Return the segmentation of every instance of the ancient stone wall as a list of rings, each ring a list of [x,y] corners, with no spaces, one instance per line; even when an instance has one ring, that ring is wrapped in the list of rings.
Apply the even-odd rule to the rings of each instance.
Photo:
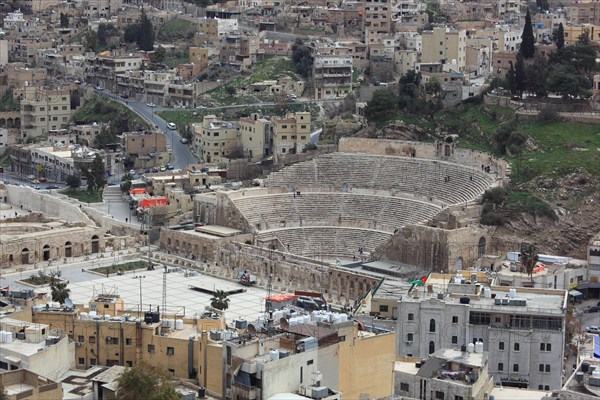
[[[436,271],[453,272],[459,269],[465,269],[475,265],[477,260],[486,252],[486,243],[490,241],[487,229],[473,226],[451,230],[442,229],[426,226],[410,225],[402,228],[388,241],[375,250],[373,256],[377,259],[390,259],[417,266],[429,271]],[[479,242],[483,238],[483,250]]]
[[[50,217],[57,218],[61,220],[72,222],[80,221],[93,226],[92,221],[77,206],[78,202],[65,196],[53,196],[36,191],[31,188],[11,185],[7,185],[8,197],[8,202],[14,206],[20,207],[22,205],[24,209],[29,210],[42,212],[45,216]]]

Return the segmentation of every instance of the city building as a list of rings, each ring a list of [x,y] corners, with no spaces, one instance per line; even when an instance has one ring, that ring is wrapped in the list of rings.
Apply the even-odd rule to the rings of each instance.
[[[238,137],[241,125],[237,122],[220,121],[215,115],[208,115],[203,118],[202,124],[193,124],[194,136],[194,145],[197,155],[198,153],[205,162],[219,162],[232,157],[239,151]]]
[[[387,0],[365,0],[363,8],[363,27],[365,35],[365,43],[370,44],[373,36],[379,33],[389,34],[391,27],[392,3]]]
[[[466,64],[466,30],[453,30],[443,27],[434,27],[433,30],[422,32],[422,48],[421,63],[443,63],[445,71],[452,69],[458,72],[463,72]]]
[[[470,343],[483,343],[483,350],[489,355],[489,371],[497,383],[510,387],[557,390],[561,386],[565,331],[565,313],[568,300],[567,291],[550,289],[514,288],[495,286],[488,287],[478,281],[478,276],[464,272],[455,276],[431,273],[423,288],[415,288],[398,303],[399,313],[397,323],[397,355],[424,358],[442,348],[459,348]]]
[[[156,131],[150,132],[128,132],[124,134],[125,155],[134,161],[134,169],[145,169],[167,164],[169,160],[170,155],[167,149],[166,135],[162,132]]]
[[[467,348],[458,350],[446,348],[436,351],[425,360],[415,358],[402,361],[396,361],[394,371],[394,396],[405,396],[411,398],[427,398],[431,392],[431,398],[442,400],[486,400],[494,385],[488,369],[488,355],[484,352],[482,346],[471,345]]]
[[[137,55],[106,55],[101,53],[101,55],[91,57],[86,60],[87,64],[86,82],[95,86],[115,92],[117,88],[117,75],[124,74],[129,71],[135,71],[141,69],[142,65],[142,58]]]
[[[252,161],[259,160],[270,155],[271,129],[270,130],[271,122],[255,112],[248,117],[240,119],[240,134],[242,147],[244,154],[244,158],[247,158]]]
[[[50,379],[26,369],[19,369],[0,373],[0,385],[4,390],[8,400],[48,400],[63,399],[63,394],[62,384]]]
[[[272,123],[273,153],[276,157],[290,154],[301,153],[305,146],[310,143],[311,125],[311,114],[308,112],[298,112],[294,113],[289,113],[284,117],[272,117]]]
[[[71,106],[71,93],[69,89],[48,89],[31,86],[27,86],[17,92],[21,99],[20,106],[22,135],[21,139],[25,142],[28,139],[47,135],[49,131],[56,130],[69,123],[73,110]]]
[[[315,99],[319,100],[324,99],[344,98],[352,89],[352,73],[353,65],[351,56],[321,55],[316,55],[313,64],[313,72]]]

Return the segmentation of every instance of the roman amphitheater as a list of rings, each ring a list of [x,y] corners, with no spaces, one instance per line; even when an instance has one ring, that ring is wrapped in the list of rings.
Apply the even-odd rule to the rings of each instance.
[[[341,139],[338,152],[319,156],[311,160],[289,166],[268,176],[262,187],[220,191],[197,196],[195,207],[196,221],[206,225],[231,228],[232,236],[212,237],[208,231],[201,235],[173,229],[161,231],[161,248],[175,254],[194,254],[202,259],[215,261],[214,271],[231,278],[240,270],[250,270],[258,276],[259,284],[265,284],[266,278],[272,272],[274,290],[317,289],[322,285],[331,298],[344,303],[360,297],[381,280],[356,268],[362,261],[387,260],[431,271],[450,271],[477,266],[488,252],[489,230],[478,224],[480,209],[478,200],[486,189],[503,184],[509,173],[506,163],[481,152],[457,149],[452,136],[435,144],[354,138]]]

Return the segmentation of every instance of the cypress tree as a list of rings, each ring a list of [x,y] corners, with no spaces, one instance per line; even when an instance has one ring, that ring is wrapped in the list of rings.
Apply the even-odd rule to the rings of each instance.
[[[508,71],[506,76],[508,89],[510,91],[511,95],[515,96],[517,91],[516,82],[515,70],[512,63],[511,62],[509,71]]]
[[[520,47],[519,54],[523,56],[523,58],[528,59],[534,56],[535,50],[535,41],[533,31],[532,23],[529,9],[527,9],[525,20],[525,25],[523,29],[522,38],[522,42]]]
[[[557,31],[555,40],[557,48],[561,50],[564,46],[564,28],[562,23],[560,23],[558,28]]]
[[[525,67],[524,60],[521,54],[517,54],[515,72],[515,82],[516,90],[521,98],[525,89],[526,79]]]
[[[151,21],[147,18],[146,14],[142,10],[142,14],[138,39],[137,43],[140,49],[144,51],[152,51],[155,37],[153,27]]]

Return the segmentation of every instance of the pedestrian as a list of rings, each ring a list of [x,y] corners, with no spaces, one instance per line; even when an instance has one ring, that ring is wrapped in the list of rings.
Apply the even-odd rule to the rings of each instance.
[[[127,224],[128,222],[128,218],[126,216],[125,220]]]
[[[20,207],[22,211],[23,208],[23,205],[21,203]]]

